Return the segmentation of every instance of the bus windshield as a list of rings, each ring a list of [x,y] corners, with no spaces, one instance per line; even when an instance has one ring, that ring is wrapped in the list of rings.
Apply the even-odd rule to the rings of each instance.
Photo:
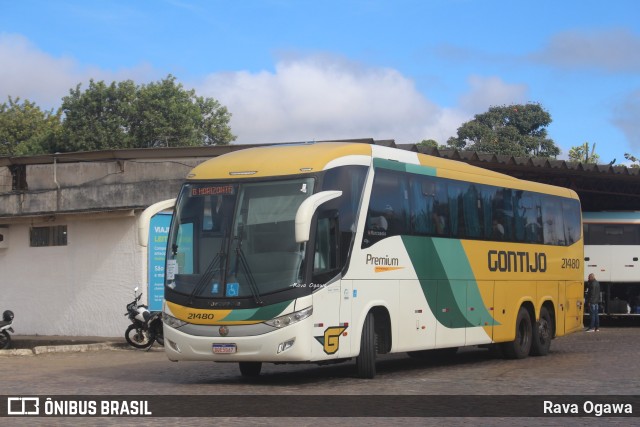
[[[178,293],[195,298],[254,298],[258,304],[263,295],[290,289],[293,284],[301,281],[302,267],[306,246],[296,242],[294,220],[299,206],[313,192],[314,178],[303,178],[277,181],[242,183],[189,183],[184,185],[179,196],[169,240],[166,277],[168,287]]]

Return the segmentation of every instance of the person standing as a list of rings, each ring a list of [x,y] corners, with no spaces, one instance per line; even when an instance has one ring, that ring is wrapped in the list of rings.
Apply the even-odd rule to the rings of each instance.
[[[599,331],[599,314],[600,292],[600,286],[599,282],[595,279],[595,275],[592,273],[588,275],[587,290],[587,296],[586,301],[589,305],[590,315],[590,325],[586,332],[590,332]]]

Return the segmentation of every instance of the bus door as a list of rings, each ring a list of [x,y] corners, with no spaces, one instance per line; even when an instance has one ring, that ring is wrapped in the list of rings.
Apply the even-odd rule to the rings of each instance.
[[[321,346],[314,346],[312,353],[315,359],[329,359],[348,356],[350,351],[350,338],[352,331],[350,327],[351,315],[351,305],[353,288],[352,281],[348,280],[335,279],[339,271],[338,237],[337,217],[333,212],[321,214],[318,219],[315,240],[312,280],[308,286],[313,287],[314,321],[314,337]]]
[[[352,311],[352,299],[354,295],[353,285],[353,281],[349,280],[341,280],[341,294],[339,324],[340,326],[345,328],[340,339],[340,349],[339,356],[346,356],[350,354],[353,332],[353,328],[351,327]]]
[[[347,337],[343,336],[346,331],[350,332],[348,322],[342,321],[347,315],[347,311],[350,315],[350,299],[347,294],[341,287],[343,283],[348,282],[346,286],[350,287],[350,281],[342,281],[338,280],[316,291],[313,295],[313,311],[314,325],[313,334],[316,341],[313,345],[312,351],[313,359],[331,359],[340,357],[341,354],[346,354],[350,349],[349,341],[345,341]]]
[[[565,330],[564,328],[565,334],[582,328],[583,324],[584,290],[584,286],[583,282],[575,282],[567,281],[565,286]]]

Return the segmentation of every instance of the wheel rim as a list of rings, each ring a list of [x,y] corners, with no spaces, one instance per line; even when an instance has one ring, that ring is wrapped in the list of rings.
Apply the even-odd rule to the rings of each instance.
[[[541,318],[539,322],[538,329],[538,334],[539,340],[541,344],[545,344],[549,341],[550,337],[550,330],[549,323],[547,319]]]

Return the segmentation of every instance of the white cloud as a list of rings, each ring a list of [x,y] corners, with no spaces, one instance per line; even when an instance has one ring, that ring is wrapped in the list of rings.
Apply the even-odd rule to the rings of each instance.
[[[444,111],[420,94],[412,81],[395,70],[384,68],[367,68],[340,58],[325,56],[314,56],[278,62],[274,72],[263,71],[256,73],[239,72],[209,75],[201,86],[197,88],[197,93],[216,98],[233,113],[231,124],[233,131],[238,137],[238,143],[259,143],[279,141],[303,141],[325,139],[371,137],[379,139],[391,138],[401,143],[417,142],[425,138],[447,139],[450,129],[442,130],[440,121],[444,115]]]
[[[195,87],[197,95],[213,97],[226,106],[233,115],[230,123],[234,134],[238,136],[237,143],[260,143],[370,137],[378,139],[394,139],[399,143],[414,143],[424,139],[434,139],[442,143],[455,134],[461,124],[492,105],[520,102],[524,97],[526,86],[507,83],[498,78],[473,76],[469,78],[469,92],[460,98],[459,105],[447,108],[440,107],[419,92],[410,78],[393,69],[370,67],[328,54],[282,60],[276,64],[275,70],[252,73],[244,71],[211,74]],[[13,67],[0,67],[0,102],[4,102],[8,96],[31,100],[46,109],[59,107],[64,96],[80,82],[85,88],[91,78],[108,82],[132,79],[139,83],[165,77],[149,66],[142,65],[135,68],[112,71],[84,66],[72,58],[58,58],[41,51],[22,36],[0,34],[0,63],[12,63]],[[185,86],[194,86],[184,81]]]
[[[640,36],[625,29],[609,29],[611,30],[593,32],[573,31],[562,32],[551,38],[546,46],[539,52],[531,55],[530,58],[535,61],[563,68],[580,69],[587,67],[612,72],[640,72]]]
[[[145,65],[132,69],[125,69],[115,72],[108,71],[93,67],[81,67],[74,59],[67,57],[56,58],[40,50],[21,35],[0,33],[0,64],[12,64],[0,67],[0,102],[5,102],[8,96],[34,102],[45,109],[56,108],[60,106],[62,98],[69,94],[69,90],[76,87],[80,82],[85,88],[90,79],[101,80],[108,82],[139,78],[146,80],[154,73],[151,67]]]
[[[468,78],[468,83],[470,87],[470,91],[461,97],[459,101],[459,106],[462,110],[473,114],[477,114],[485,112],[492,106],[526,103],[528,88],[525,84],[508,84],[498,77],[484,77],[473,75]]]

